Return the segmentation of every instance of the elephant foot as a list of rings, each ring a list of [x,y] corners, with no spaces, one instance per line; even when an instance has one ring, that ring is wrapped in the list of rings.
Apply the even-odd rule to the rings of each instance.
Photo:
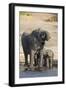
[[[34,72],[35,68],[30,66],[29,68],[32,72],[33,70]]]
[[[26,67],[24,71],[27,71],[29,69],[27,68]]]
[[[34,66],[37,66],[37,64],[34,64]]]
[[[28,64],[24,64],[25,67],[28,67]]]
[[[52,69],[54,67],[49,67],[49,69]]]
[[[40,67],[39,66],[39,70],[42,71],[46,70],[48,68]]]
[[[35,67],[35,71],[40,71],[40,68],[37,64]]]

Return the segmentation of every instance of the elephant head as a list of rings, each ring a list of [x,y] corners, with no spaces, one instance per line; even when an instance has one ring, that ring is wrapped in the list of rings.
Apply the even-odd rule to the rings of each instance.
[[[40,49],[42,49],[45,43],[46,40],[47,42],[50,38],[49,32],[46,31],[39,28],[35,30],[33,30],[32,35],[34,36],[35,40],[36,41],[37,41],[40,47]]]

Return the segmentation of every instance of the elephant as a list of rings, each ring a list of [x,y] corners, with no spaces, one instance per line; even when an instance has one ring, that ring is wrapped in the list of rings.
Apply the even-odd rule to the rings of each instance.
[[[43,59],[42,63],[43,61],[43,67],[50,68],[54,67],[53,66],[54,54],[52,50],[48,49],[46,50],[44,50]],[[39,50],[35,53],[34,58],[34,65],[37,66],[38,69],[41,69],[39,68],[40,62],[40,51]]]
[[[43,60],[44,67],[45,66],[49,68],[52,68],[53,66],[54,54],[52,50],[48,49],[44,51]]]
[[[40,60],[40,67],[42,67],[43,54],[42,56],[43,52],[43,50],[45,43],[45,41],[48,41],[50,37],[48,32],[43,30],[40,28],[33,30],[30,34],[25,32],[23,32],[23,34],[21,36],[21,41],[24,53],[25,59],[25,65],[28,65],[28,55],[30,55],[30,68],[33,69],[34,58],[34,54],[35,54],[37,50],[40,50],[40,55],[41,53],[40,57],[41,55]]]

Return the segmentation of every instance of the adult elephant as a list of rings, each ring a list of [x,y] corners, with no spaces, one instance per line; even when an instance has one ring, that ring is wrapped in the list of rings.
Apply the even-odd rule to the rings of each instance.
[[[25,32],[22,34],[21,39],[23,49],[25,58],[25,65],[28,65],[28,55],[30,55],[30,68],[33,69],[34,55],[37,50],[40,50],[40,55],[41,53],[40,57],[41,55],[40,60],[40,67],[42,67],[43,53],[43,48],[45,44],[45,41],[48,41],[50,37],[49,38],[49,33],[46,31],[42,30],[39,28],[40,29],[33,30],[32,33],[29,34]]]

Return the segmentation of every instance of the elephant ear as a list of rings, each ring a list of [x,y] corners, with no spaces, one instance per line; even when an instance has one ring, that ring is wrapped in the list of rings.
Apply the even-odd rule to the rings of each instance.
[[[47,37],[46,36],[45,33],[42,37],[43,38]]]
[[[45,40],[47,40],[47,41],[51,38],[49,32],[45,31]]]
[[[33,30],[31,34],[33,35],[31,36],[34,36],[38,41],[40,33],[40,28]]]
[[[31,35],[31,41],[30,39],[31,43],[31,47],[33,50],[37,50],[39,45],[39,43],[35,37]]]

